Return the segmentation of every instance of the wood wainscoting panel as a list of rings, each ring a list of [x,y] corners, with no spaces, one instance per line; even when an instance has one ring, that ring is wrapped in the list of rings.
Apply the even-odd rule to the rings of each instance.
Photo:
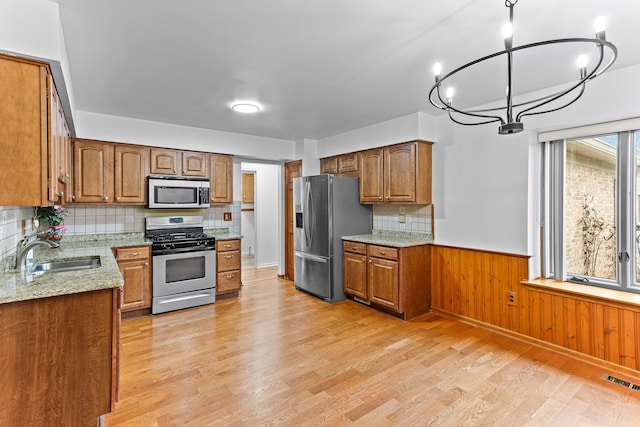
[[[599,289],[591,291],[582,284],[583,293],[575,286],[552,285],[548,279],[528,281],[528,256],[436,245],[432,245],[432,307],[434,311],[458,317],[545,345],[550,345],[557,349],[589,360],[594,363],[609,363],[640,372],[640,304],[631,296],[627,297],[621,291],[612,297],[608,294],[616,292]]]
[[[516,305],[507,304],[508,291],[515,292],[517,300],[520,281],[527,279],[528,269],[527,263],[528,257],[452,247],[432,245],[432,284],[433,282],[432,307],[518,332],[520,331],[521,319],[516,300]]]

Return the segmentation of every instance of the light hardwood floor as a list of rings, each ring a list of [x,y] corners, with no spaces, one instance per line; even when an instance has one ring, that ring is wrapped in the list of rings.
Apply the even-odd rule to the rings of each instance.
[[[348,300],[330,304],[295,290],[291,281],[277,279],[275,268],[242,270],[244,286],[239,298],[201,307],[122,322],[121,396],[115,411],[104,418],[105,426],[259,426],[268,425],[301,426],[313,425],[406,426],[637,426],[640,422],[640,393],[600,380],[607,371],[547,350],[453,320],[431,315],[421,321],[404,322]]]

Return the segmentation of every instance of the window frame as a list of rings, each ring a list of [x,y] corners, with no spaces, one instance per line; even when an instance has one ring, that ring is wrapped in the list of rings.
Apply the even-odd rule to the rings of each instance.
[[[637,281],[636,273],[638,262],[638,243],[636,239],[636,224],[638,224],[638,199],[636,174],[639,173],[636,154],[640,148],[640,129],[619,130],[612,132],[604,126],[601,132],[595,127],[584,128],[592,132],[581,135],[575,132],[562,138],[555,134],[553,139],[541,140],[542,146],[541,201],[543,217],[542,226],[542,277],[622,291],[640,293],[640,285]],[[615,190],[616,194],[616,279],[612,280],[571,273],[567,271],[565,226],[566,222],[565,207],[566,147],[568,140],[583,139],[613,134],[617,134],[616,182]]]

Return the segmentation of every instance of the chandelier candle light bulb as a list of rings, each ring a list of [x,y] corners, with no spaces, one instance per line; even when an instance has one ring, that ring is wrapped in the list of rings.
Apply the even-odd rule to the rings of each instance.
[[[586,88],[586,84],[610,68],[617,58],[618,54],[617,46],[606,40],[605,28],[606,22],[603,17],[597,17],[595,27],[596,31],[595,38],[573,37],[540,41],[513,47],[513,16],[514,8],[518,0],[505,0],[505,6],[509,8],[509,22],[503,26],[504,50],[484,56],[459,67],[443,76],[441,63],[434,64],[435,83],[430,89],[428,97],[431,104],[435,107],[446,112],[454,123],[471,126],[499,122],[498,133],[502,135],[518,133],[524,131],[523,117],[553,112],[570,106],[582,96]],[[596,49],[597,57],[595,65],[591,71],[587,70],[587,55],[581,55],[579,62],[579,78],[577,82],[567,84],[563,90],[532,99],[526,99],[514,104],[513,69],[514,56],[531,50],[559,44],[572,46],[589,44]],[[506,57],[507,74],[505,103],[500,106],[482,109],[466,109],[453,103],[453,90],[450,86],[446,91],[444,100],[441,91],[445,79],[454,84],[458,73],[478,64],[502,56]]]
[[[600,16],[596,18],[594,27],[595,25],[596,38],[598,39],[605,40],[606,36],[605,29],[606,31],[606,18],[602,16]]]
[[[441,65],[438,61],[436,64],[435,62],[433,69],[436,83],[438,83],[441,77],[442,66]]]

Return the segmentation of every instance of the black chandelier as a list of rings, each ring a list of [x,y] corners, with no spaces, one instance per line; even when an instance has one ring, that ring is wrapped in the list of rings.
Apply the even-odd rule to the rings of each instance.
[[[470,62],[442,76],[440,63],[434,65],[435,82],[429,93],[429,101],[437,108],[446,111],[453,122],[463,125],[479,125],[496,122],[500,123],[498,134],[502,135],[517,133],[523,131],[524,127],[521,121],[522,117],[547,113],[559,110],[572,104],[582,96],[587,82],[594,79],[608,69],[617,58],[617,49],[615,45],[605,39],[605,19],[601,17],[596,20],[596,33],[595,38],[567,38],[542,41],[513,47],[513,10],[518,0],[505,0],[505,6],[509,8],[509,23],[505,25],[503,30],[505,49]],[[513,84],[512,69],[514,52],[542,46],[572,43],[589,43],[594,44],[599,53],[599,58],[595,67],[591,71],[587,70],[587,55],[581,55],[578,60],[579,80],[563,90],[538,98],[524,101],[514,104],[512,89]],[[442,98],[441,88],[445,81],[463,70],[480,63],[506,54],[507,62],[506,103],[498,107],[483,109],[464,109],[455,105],[453,101],[453,88],[448,88],[445,92],[445,99]],[[605,47],[611,51],[611,59],[605,64]]]

